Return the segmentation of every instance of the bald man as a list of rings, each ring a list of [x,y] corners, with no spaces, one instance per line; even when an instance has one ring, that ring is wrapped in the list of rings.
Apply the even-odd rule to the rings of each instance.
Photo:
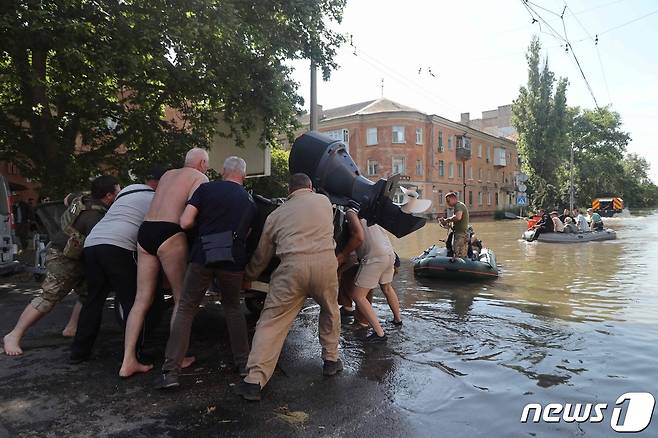
[[[188,255],[188,244],[186,235],[180,225],[180,218],[186,206],[187,202],[199,185],[208,182],[206,174],[208,167],[208,152],[199,148],[193,148],[186,154],[184,168],[167,171],[161,178],[152,202],[138,235],[138,265],[136,298],[127,321],[125,335],[124,356],[119,375],[125,378],[137,373],[149,371],[153,366],[140,363],[137,358],[136,347],[142,328],[145,316],[153,302],[161,266],[171,286],[175,301],[174,316],[180,299]]]

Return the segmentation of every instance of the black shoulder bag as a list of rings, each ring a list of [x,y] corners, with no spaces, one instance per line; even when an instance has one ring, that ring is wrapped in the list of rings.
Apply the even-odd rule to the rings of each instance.
[[[201,236],[202,249],[205,256],[205,266],[210,268],[217,267],[225,262],[236,263],[236,258],[241,259],[246,258],[245,239],[246,230],[244,230],[249,214],[250,209],[246,208],[242,217],[236,231],[226,230],[228,231]]]

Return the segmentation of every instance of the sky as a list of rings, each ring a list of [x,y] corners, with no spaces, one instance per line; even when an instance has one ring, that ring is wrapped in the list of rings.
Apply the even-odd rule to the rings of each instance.
[[[526,50],[534,34],[540,38],[544,56],[548,56],[549,67],[557,77],[567,77],[569,81],[567,103],[572,106],[595,108],[594,97],[600,106],[609,105],[622,116],[623,128],[633,138],[627,150],[644,156],[652,165],[650,176],[658,183],[658,46],[658,0],[531,0],[530,6],[546,21],[541,28],[532,19],[522,0],[347,0],[342,24],[334,26],[337,31],[352,35],[352,45],[348,43],[339,50],[335,60],[339,67],[325,83],[318,74],[318,101],[325,109],[378,98],[382,96],[402,104],[458,121],[462,112],[469,112],[471,118],[481,118],[481,112],[512,103],[527,78]],[[308,61],[293,62],[294,76],[308,111],[310,81]],[[565,43],[553,34],[567,35],[591,89],[591,94],[571,53],[565,52]],[[564,26],[560,17],[565,5]],[[625,24],[650,13],[654,13],[631,23]]]

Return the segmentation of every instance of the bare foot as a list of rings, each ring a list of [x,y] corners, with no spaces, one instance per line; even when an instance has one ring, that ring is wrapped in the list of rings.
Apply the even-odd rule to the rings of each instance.
[[[62,335],[65,337],[74,337],[76,333],[77,329],[77,327],[71,327],[67,325],[62,332]]]
[[[119,376],[123,378],[128,378],[135,374],[140,373],[145,373],[149,371],[153,368],[152,364],[145,365],[136,361],[128,364],[123,364],[119,372]]]
[[[192,365],[196,361],[196,357],[194,356],[188,356],[184,358],[181,365],[181,369],[184,369]]]
[[[10,333],[3,338],[5,354],[11,356],[18,356],[24,354],[19,344],[20,339]]]

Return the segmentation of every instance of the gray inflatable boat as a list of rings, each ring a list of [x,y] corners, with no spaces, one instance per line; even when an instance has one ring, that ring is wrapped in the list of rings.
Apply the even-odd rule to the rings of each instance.
[[[596,241],[615,240],[616,238],[616,232],[611,229],[606,229],[601,231],[597,231],[573,233],[553,232],[545,233],[541,233],[537,239],[538,242],[557,243],[579,243]],[[522,236],[525,241],[533,241],[535,230],[527,230]]]

